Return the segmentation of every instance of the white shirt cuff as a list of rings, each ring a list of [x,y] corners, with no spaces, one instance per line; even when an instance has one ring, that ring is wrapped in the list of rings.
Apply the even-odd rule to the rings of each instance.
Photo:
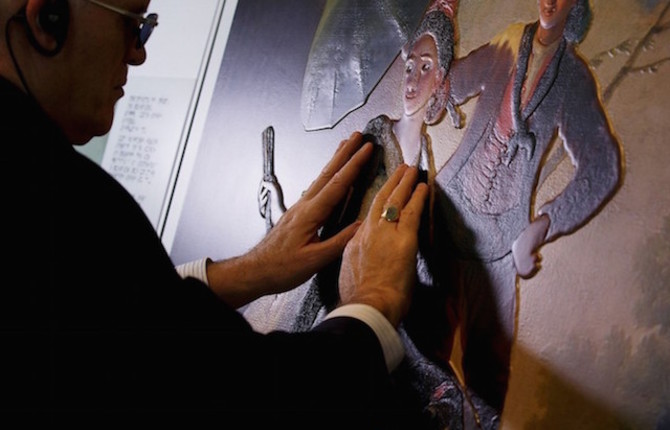
[[[382,347],[383,352],[388,371],[391,372],[399,365],[403,358],[405,352],[402,342],[398,333],[389,321],[378,310],[371,306],[363,304],[350,304],[336,308],[325,317],[325,319],[341,316],[353,317],[362,321],[372,328],[378,339]]]
[[[202,258],[202,259],[193,261],[174,267],[182,278],[191,277],[198,279],[204,283],[209,286],[206,269],[207,263],[211,260],[208,258]]]

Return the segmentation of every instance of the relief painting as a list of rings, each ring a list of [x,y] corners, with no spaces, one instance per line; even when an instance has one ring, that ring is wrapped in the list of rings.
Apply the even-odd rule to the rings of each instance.
[[[365,175],[358,183],[344,213],[337,213],[337,222],[325,229],[323,236],[365,216],[375,193],[401,162],[417,166],[432,190],[422,223],[416,296],[412,311],[401,329],[408,354],[405,367],[398,372],[440,428],[463,428],[468,421],[484,428],[498,428],[507,390],[517,302],[517,277],[530,278],[537,272],[540,246],[573,232],[590,219],[613,195],[622,181],[622,151],[603,106],[594,75],[577,49],[588,30],[593,15],[587,0],[538,0],[536,21],[525,23],[513,23],[489,42],[458,58],[454,58],[458,0],[431,1],[417,28],[400,50],[406,65],[402,88],[403,116],[393,119],[383,114],[371,120],[362,132],[376,144],[377,152]],[[534,210],[532,206],[542,167],[558,137],[576,170],[570,183],[551,201]],[[316,276],[295,319],[294,330],[308,330],[325,312],[337,305],[337,264]],[[458,148],[443,166],[436,166],[427,129],[447,116],[455,127],[467,127]],[[451,362],[454,341],[463,348],[460,379]],[[476,97],[474,113],[466,119],[457,108]],[[268,206],[268,188],[262,188],[263,207]],[[333,2],[350,8],[354,2]],[[303,91],[314,91],[312,81]]]
[[[320,233],[325,238],[364,215],[380,186],[402,162],[418,167],[431,192],[423,214],[417,263],[417,286],[412,307],[400,330],[407,356],[395,374],[397,381],[435,429],[495,429],[500,427],[510,384],[512,350],[519,332],[520,286],[542,273],[542,249],[575,234],[600,216],[624,186],[627,147],[610,119],[607,103],[627,78],[669,67],[670,55],[640,60],[641,53],[653,51],[656,36],[670,31],[670,1],[627,0],[646,12],[650,27],[641,38],[621,40],[609,35],[607,49],[588,59],[579,49],[599,17],[590,0],[515,0],[526,13],[523,19],[493,19],[485,25],[492,27],[489,39],[470,44],[458,18],[467,0],[394,1],[390,0],[325,0],[317,2],[290,2],[313,20],[309,38],[294,33],[284,52],[267,83],[286,81],[287,93],[261,93],[252,105],[248,96],[261,74],[247,67],[249,77],[239,75],[240,90],[230,83],[227,96],[238,93],[239,108],[255,126],[253,133],[242,129],[245,140],[259,143],[250,157],[261,173],[253,179],[254,214],[267,233],[299,194],[297,183],[308,184],[311,179],[299,161],[304,151],[317,151],[321,142],[359,130],[376,146],[373,158],[346,199]],[[241,311],[258,330],[308,330],[338,304],[338,260],[293,292],[257,300]],[[548,198],[539,192],[555,171],[566,167],[570,174]],[[240,1],[240,28],[257,18],[258,1]],[[596,72],[605,62],[625,58],[606,82],[601,82]],[[210,121],[212,149],[227,132],[219,121]],[[244,106],[262,106],[264,97],[281,100],[261,114]],[[443,142],[456,140],[446,155]],[[370,94],[382,94],[378,101],[369,101]],[[276,16],[281,7],[266,5]],[[218,159],[213,149],[206,159]],[[376,34],[394,35],[377,40]]]

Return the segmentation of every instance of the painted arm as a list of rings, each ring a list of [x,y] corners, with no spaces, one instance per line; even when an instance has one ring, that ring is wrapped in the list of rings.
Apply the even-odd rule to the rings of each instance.
[[[480,95],[486,86],[487,79],[490,74],[491,65],[496,54],[496,48],[490,44],[486,44],[469,53],[466,57],[455,59],[452,63],[448,79],[450,103],[455,107],[465,103],[473,97]],[[435,180],[437,184],[444,188],[454,177],[468,159],[476,144],[476,139],[470,138],[471,134],[469,129],[464,138],[444,165],[437,167],[438,169]],[[476,109],[475,112],[482,112],[482,109]],[[482,102],[478,99],[477,103]]]
[[[570,81],[570,85],[564,88],[572,88],[565,95],[559,125],[559,135],[575,168],[574,178],[555,199],[545,204],[539,209],[538,214],[549,216],[550,222],[545,241],[550,242],[563,235],[571,233],[583,225],[601,209],[611,198],[620,185],[622,174],[622,149],[612,130],[601,102],[598,96],[596,83],[586,64],[577,58],[576,72]]]
[[[449,72],[450,94],[450,98],[455,105],[461,105],[471,98],[479,94],[485,88],[486,77],[490,75],[490,71],[496,52],[496,46],[488,43],[472,51],[464,57],[454,59]]]
[[[274,171],[274,128],[271,125],[262,132],[263,158],[263,177],[259,185],[258,198],[260,216],[266,220],[266,229],[268,232],[273,228],[277,221],[287,210],[284,201],[283,192]]]
[[[541,215],[530,223],[530,225],[524,229],[517,239],[513,242],[512,249],[514,262],[518,275],[524,278],[531,278],[539,269],[540,260],[539,249],[544,243],[550,223],[548,215]]]

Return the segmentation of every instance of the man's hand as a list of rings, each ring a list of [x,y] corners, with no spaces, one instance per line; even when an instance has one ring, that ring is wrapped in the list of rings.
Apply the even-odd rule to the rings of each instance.
[[[316,179],[293,206],[289,208],[259,244],[242,256],[209,264],[207,271],[210,287],[225,301],[236,308],[264,295],[285,292],[305,282],[318,271],[341,255],[345,246],[355,233],[360,223],[349,225],[337,234],[323,241],[318,237],[318,232],[342,199],[349,193],[350,188],[372,153],[372,144],[362,145],[362,135],[356,131],[349,139],[343,140],[335,153]]]
[[[428,192],[427,184],[419,183],[413,192],[418,176],[417,169],[402,165],[395,171],[376,196],[365,220],[345,249],[340,273],[339,284],[341,304],[360,303],[371,305],[381,312],[396,328],[408,311],[416,278],[416,258],[418,250],[418,231],[421,215]],[[381,216],[390,205],[399,209],[399,216],[396,221],[389,221]]]

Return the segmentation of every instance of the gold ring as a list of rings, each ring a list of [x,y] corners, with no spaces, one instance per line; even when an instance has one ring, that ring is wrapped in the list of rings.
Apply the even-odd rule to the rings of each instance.
[[[394,222],[398,220],[399,218],[400,211],[399,210],[396,206],[391,205],[387,207],[386,207],[383,212],[382,211],[381,218],[382,218],[389,222]]]

